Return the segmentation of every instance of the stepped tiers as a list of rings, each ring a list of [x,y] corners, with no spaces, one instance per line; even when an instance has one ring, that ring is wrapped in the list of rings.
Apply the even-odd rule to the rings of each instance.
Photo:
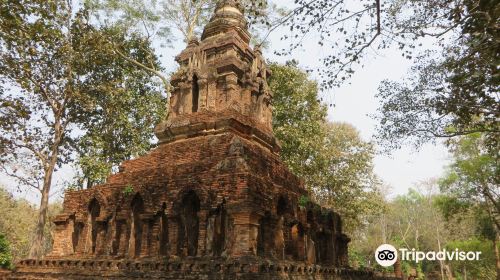
[[[372,273],[348,269],[348,244],[350,240],[343,232],[341,218],[337,213],[310,202],[302,181],[288,170],[279,157],[280,145],[273,135],[272,122],[272,94],[267,83],[270,73],[260,51],[249,46],[250,37],[241,4],[234,0],[226,0],[218,2],[214,15],[204,30],[200,41],[192,39],[186,48],[176,59],[180,66],[170,81],[173,87],[167,119],[156,127],[155,133],[161,143],[147,155],[125,162],[119,167],[119,172],[110,176],[105,184],[84,190],[66,192],[63,207],[63,213],[56,218],[52,253],[42,259],[21,261],[13,273],[1,276],[7,279],[255,279],[389,279],[376,276]]]

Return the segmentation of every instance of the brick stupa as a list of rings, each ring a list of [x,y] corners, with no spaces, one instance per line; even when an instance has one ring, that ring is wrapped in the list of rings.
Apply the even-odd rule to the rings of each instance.
[[[176,59],[180,66],[170,81],[173,87],[167,119],[156,127],[155,133],[161,144],[147,155],[122,163],[117,174],[110,176],[105,184],[84,190],[66,192],[63,213],[57,217],[52,252],[41,260],[24,260],[17,265],[17,269],[7,279],[257,279],[375,279],[371,272],[355,271],[347,268],[347,245],[350,239],[342,232],[341,217],[334,212],[307,201],[308,194],[301,180],[289,171],[279,157],[280,146],[273,134],[272,121],[272,96],[267,83],[270,73],[260,51],[249,46],[250,36],[240,3],[235,0],[225,0],[218,3],[213,16],[205,28],[200,41],[193,39]]]

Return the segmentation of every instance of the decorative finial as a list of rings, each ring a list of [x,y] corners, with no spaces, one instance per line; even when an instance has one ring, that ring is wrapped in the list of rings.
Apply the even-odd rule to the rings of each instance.
[[[233,9],[234,12],[238,12],[239,14],[243,14],[244,12],[244,7],[240,2],[239,0],[219,0],[216,5],[216,12],[222,9],[234,8]]]
[[[240,1],[236,0],[219,0],[216,5],[215,12],[210,21],[206,26],[201,37],[202,41],[208,38],[215,36],[219,34],[225,34],[230,30],[234,30],[239,33],[239,35],[247,44],[250,39],[250,34],[248,33],[247,22],[244,16],[244,8]]]

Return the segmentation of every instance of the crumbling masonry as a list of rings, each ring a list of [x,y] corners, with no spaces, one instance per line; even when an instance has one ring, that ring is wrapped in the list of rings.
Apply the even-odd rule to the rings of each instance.
[[[270,73],[259,49],[252,49],[242,6],[235,0],[219,1],[214,15],[204,30],[200,41],[193,39],[176,59],[180,66],[171,81],[173,87],[168,118],[156,128],[155,132],[161,144],[145,156],[122,163],[118,173],[111,176],[104,185],[81,191],[68,191],[65,196],[63,214],[57,216],[53,250],[44,260],[26,260],[19,263],[17,271],[8,279],[254,279],[258,276],[262,279],[375,279],[371,273],[347,269],[348,238],[342,231],[341,217],[334,212],[309,202],[302,181],[288,170],[279,157],[280,146],[273,134],[272,121],[272,96],[267,83]]]

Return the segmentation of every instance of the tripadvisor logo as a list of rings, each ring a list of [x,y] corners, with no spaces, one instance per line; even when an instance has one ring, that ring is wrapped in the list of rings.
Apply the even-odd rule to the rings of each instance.
[[[475,261],[479,260],[482,252],[478,251],[471,251],[467,252],[457,249],[449,251],[445,249],[437,252],[435,251],[431,251],[425,252],[421,251],[417,251],[414,249],[410,250],[405,248],[399,248],[400,257],[401,261],[412,261],[418,263],[424,260],[435,261],[442,261],[446,260],[451,261]],[[393,246],[389,244],[384,244],[379,246],[375,252],[375,258],[378,264],[384,267],[392,266],[397,261],[398,257],[398,250]]]
[[[384,267],[392,266],[397,261],[398,255],[397,251],[395,247],[389,244],[384,244],[379,246],[375,252],[375,258],[378,264]]]

